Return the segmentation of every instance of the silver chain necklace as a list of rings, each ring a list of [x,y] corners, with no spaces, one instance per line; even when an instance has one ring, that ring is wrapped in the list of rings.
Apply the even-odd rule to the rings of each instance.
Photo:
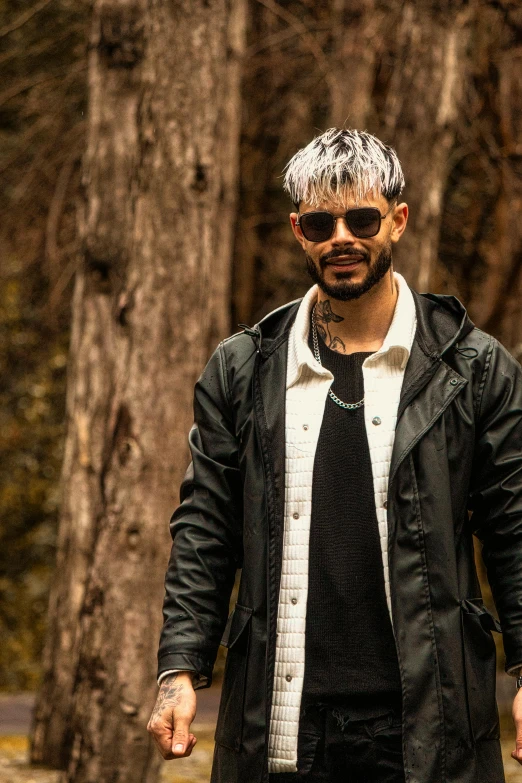
[[[317,305],[314,305],[312,313],[312,331],[314,354],[316,361],[322,366],[320,355],[315,311]],[[346,403],[339,399],[330,388],[329,393],[330,398],[338,405],[344,409],[353,410],[362,407],[364,404],[364,396],[358,403]]]

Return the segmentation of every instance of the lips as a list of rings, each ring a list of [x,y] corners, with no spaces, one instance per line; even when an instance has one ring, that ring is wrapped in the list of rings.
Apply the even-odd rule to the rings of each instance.
[[[362,256],[341,256],[330,260],[326,264],[333,266],[345,266],[352,265],[364,260]]]

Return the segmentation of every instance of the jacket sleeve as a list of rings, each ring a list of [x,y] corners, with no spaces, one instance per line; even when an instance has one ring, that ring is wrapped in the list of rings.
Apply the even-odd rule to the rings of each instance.
[[[229,603],[237,568],[242,566],[242,484],[238,464],[238,442],[234,432],[232,409],[229,402],[223,344],[219,344],[194,388],[194,423],[188,436],[192,460],[181,486],[180,504],[171,517],[170,526],[173,543],[165,579],[165,595],[163,607],[164,624],[161,634],[158,655],[158,675],[173,669],[197,671],[196,687],[207,687],[211,685],[213,667],[228,615]]]
[[[513,673],[522,663],[522,370],[519,364],[497,340],[492,337],[479,391],[475,454],[471,485],[470,502],[472,530],[483,543],[482,554],[493,596],[502,627],[507,673]]]

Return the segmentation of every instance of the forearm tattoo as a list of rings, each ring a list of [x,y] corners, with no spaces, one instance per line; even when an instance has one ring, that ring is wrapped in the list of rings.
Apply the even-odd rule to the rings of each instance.
[[[177,673],[173,673],[162,680],[154,709],[151,718],[153,719],[158,716],[166,710],[178,706],[181,700],[181,694],[183,687],[183,683],[176,683]]]
[[[333,312],[330,300],[326,299],[317,303],[315,310],[316,326],[318,334],[329,348],[340,353],[346,353],[345,343],[338,336],[332,337],[329,325],[331,323],[338,323],[344,320],[343,317]]]

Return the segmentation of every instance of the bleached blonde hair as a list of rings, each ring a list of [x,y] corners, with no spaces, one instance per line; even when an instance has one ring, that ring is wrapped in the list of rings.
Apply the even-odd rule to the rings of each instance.
[[[290,196],[297,209],[303,200],[315,208],[323,201],[329,201],[341,206],[347,191],[358,203],[369,195],[384,196],[390,202],[401,194],[405,184],[401,164],[394,149],[367,132],[350,129],[329,128],[294,155],[285,167],[283,188]]]

